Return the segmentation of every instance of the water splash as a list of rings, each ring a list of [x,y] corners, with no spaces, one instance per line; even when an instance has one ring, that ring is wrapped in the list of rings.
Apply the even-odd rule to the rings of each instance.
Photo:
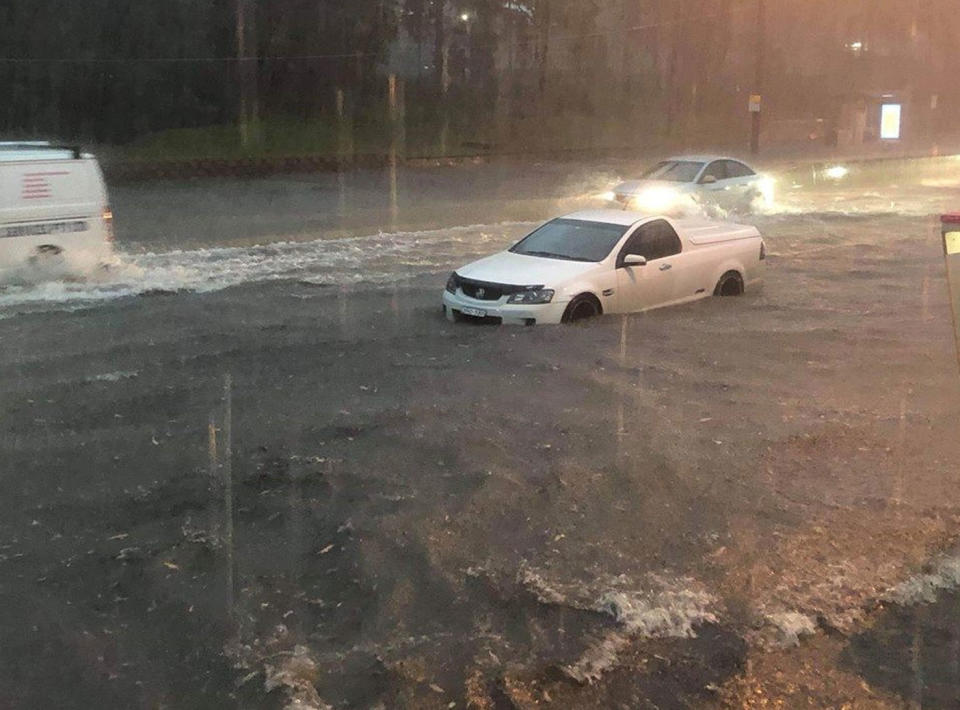
[[[77,269],[67,279],[58,274],[35,273],[32,279],[21,278],[0,288],[0,311],[26,306],[42,310],[44,305],[85,306],[95,302],[151,293],[211,292],[246,283],[285,280],[296,280],[311,284],[348,285],[364,282],[387,283],[456,266],[466,261],[508,246],[535,224],[528,222],[507,222],[490,225],[476,225],[429,231],[388,233],[344,239],[277,243],[247,247],[227,247],[154,253],[117,253],[115,262],[107,269]]]

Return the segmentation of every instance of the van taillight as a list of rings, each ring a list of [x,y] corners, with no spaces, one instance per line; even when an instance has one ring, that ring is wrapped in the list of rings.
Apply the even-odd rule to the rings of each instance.
[[[761,246],[759,258],[761,261],[766,259],[766,255],[765,242],[761,241]]]
[[[113,212],[108,208],[103,210],[102,215],[105,227],[107,240],[110,242],[114,242],[113,217]]]

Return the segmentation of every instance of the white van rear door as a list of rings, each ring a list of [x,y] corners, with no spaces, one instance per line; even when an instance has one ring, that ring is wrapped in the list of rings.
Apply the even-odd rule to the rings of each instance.
[[[36,221],[77,217],[100,217],[108,204],[104,185],[95,161],[91,159],[78,160],[15,162],[0,162],[0,222],[5,223]]]

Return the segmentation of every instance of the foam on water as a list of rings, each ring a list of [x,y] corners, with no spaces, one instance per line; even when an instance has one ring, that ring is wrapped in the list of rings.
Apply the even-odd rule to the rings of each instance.
[[[691,638],[696,636],[696,626],[718,622],[717,611],[720,602],[702,583],[690,577],[673,577],[649,573],[640,580],[634,580],[626,576],[600,576],[588,583],[566,582],[548,580],[543,573],[525,566],[518,572],[517,581],[543,604],[565,606],[609,615],[617,623],[617,628],[606,633],[592,643],[581,657],[563,669],[568,676],[580,682],[592,682],[618,663],[620,654],[634,638]]]
[[[904,605],[935,602],[940,592],[960,587],[960,556],[941,558],[930,572],[917,575],[908,579],[889,590],[885,596],[885,600]]]
[[[779,611],[764,615],[764,622],[776,630],[777,634],[773,641],[774,645],[780,647],[789,647],[798,646],[802,637],[811,636],[817,632],[817,622],[813,617],[798,612],[786,611]]]
[[[86,378],[86,382],[119,382],[123,380],[135,378],[139,375],[139,371],[134,370],[130,371],[117,371],[93,375]]]
[[[0,317],[8,316],[13,309],[47,310],[51,305],[60,310],[88,306],[92,303],[147,293],[188,291],[211,292],[246,283],[283,280],[295,280],[316,284],[347,285],[362,282],[392,282],[443,269],[451,268],[511,244],[535,223],[508,222],[499,224],[464,226],[432,231],[388,233],[344,239],[303,242],[284,242],[248,247],[228,247],[140,254],[119,252],[115,263],[108,269],[90,269],[72,274],[69,280],[38,273],[33,281],[22,279],[0,287]]]

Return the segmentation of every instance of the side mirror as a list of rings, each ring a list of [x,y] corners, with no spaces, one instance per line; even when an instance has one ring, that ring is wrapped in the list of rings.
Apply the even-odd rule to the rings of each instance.
[[[647,263],[647,259],[643,256],[634,254],[630,254],[625,256],[623,262],[624,266],[645,266]]]
[[[714,184],[717,182],[717,178],[713,175],[706,175],[701,179],[700,183],[706,185],[710,184]]]

